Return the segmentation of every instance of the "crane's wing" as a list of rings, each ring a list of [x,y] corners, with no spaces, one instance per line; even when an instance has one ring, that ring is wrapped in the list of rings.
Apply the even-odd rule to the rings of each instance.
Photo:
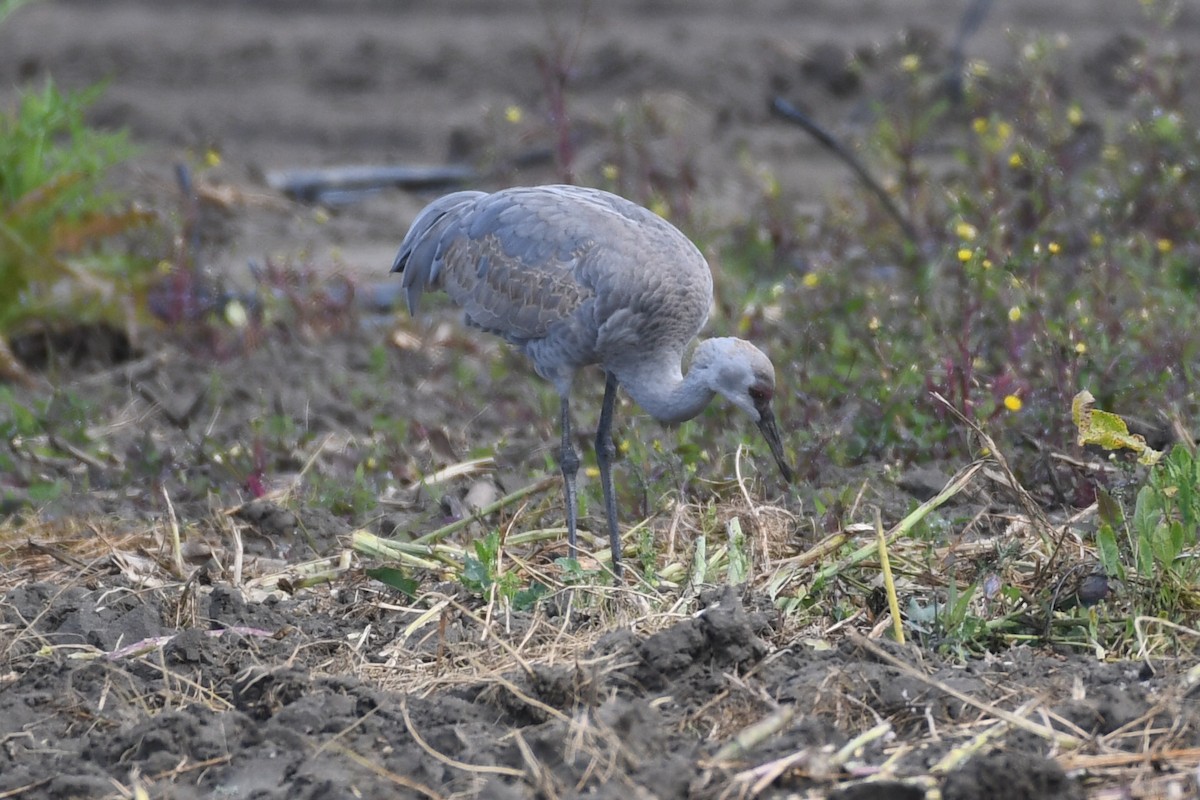
[[[405,291],[406,303],[409,313],[414,315],[424,289],[440,285],[439,276],[442,266],[441,239],[463,214],[468,212],[474,201],[487,196],[483,191],[464,191],[448,194],[428,204],[416,217],[402,243],[390,271],[403,273],[402,287]]]
[[[571,338],[584,348],[593,347],[598,329],[615,314],[654,320],[658,301],[669,302],[665,292],[681,292],[693,282],[700,291],[693,294],[700,320],[688,320],[685,339],[692,337],[706,315],[712,286],[707,264],[686,237],[659,216],[627,200],[599,190],[570,186],[510,188],[493,194],[459,192],[436,200],[419,215],[402,245],[392,271],[402,271],[411,312],[424,288],[443,288],[464,310],[469,323],[519,343],[545,337],[556,324],[572,321]],[[639,326],[624,326],[624,334],[637,337]]]

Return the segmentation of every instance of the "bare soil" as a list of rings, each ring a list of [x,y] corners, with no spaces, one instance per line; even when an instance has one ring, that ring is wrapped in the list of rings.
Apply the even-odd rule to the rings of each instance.
[[[500,490],[520,487],[546,462],[557,432],[552,403],[508,350],[455,328],[451,314],[400,324],[360,300],[377,292],[387,307],[386,271],[407,223],[432,193],[390,190],[329,212],[287,200],[265,185],[269,170],[334,165],[471,163],[488,186],[558,179],[539,57],[577,42],[568,91],[577,177],[596,179],[620,152],[610,122],[623,114],[642,127],[647,185],[687,184],[696,226],[712,230],[745,223],[766,167],[799,213],[813,215],[851,180],[813,141],[769,116],[767,98],[782,93],[843,134],[862,131],[889,80],[885,70],[847,71],[848,60],[920,40],[928,58],[947,60],[962,3],[593,2],[587,11],[535,2],[227,2],[50,0],[22,9],[0,28],[0,103],[15,83],[49,77],[69,88],[110,80],[95,121],[126,126],[143,149],[120,177],[140,198],[180,224],[187,211],[172,177],[175,163],[189,164],[202,190],[199,261],[214,284],[253,285],[248,263],[285,268],[289,287],[303,278],[305,303],[253,342],[225,330],[202,340],[146,330],[134,343],[105,330],[26,342],[23,352],[57,390],[13,388],[19,403],[40,404],[63,441],[58,458],[29,458],[27,474],[7,477],[0,570],[0,797],[323,797],[707,797],[966,798],[1160,797],[1194,795],[1200,726],[1185,663],[1116,663],[1036,645],[967,660],[842,632],[794,630],[761,593],[709,587],[671,613],[650,613],[644,586],[580,598],[563,591],[524,613],[506,613],[428,575],[415,602],[364,576],[357,561],[330,582],[297,589],[277,574],[310,559],[342,557],[353,529],[426,531],[460,512],[467,480],[439,504],[426,495],[400,497],[394,489],[483,448],[495,452]],[[1105,55],[1150,29],[1135,3],[998,3],[966,51],[1003,69],[1014,39],[1032,30],[1071,38],[1065,53],[1082,91],[1101,104],[1121,101]],[[947,476],[911,473],[891,486],[871,463],[852,473],[819,469],[808,491],[873,482],[877,503],[899,516]],[[1185,8],[1176,31],[1193,55],[1200,45],[1200,13]],[[19,488],[47,475],[68,488],[48,501],[20,494]],[[172,578],[168,542],[173,527],[183,533],[186,580]],[[345,491],[360,482],[396,503],[367,510]],[[630,420],[622,437],[662,436],[652,424]],[[564,550],[550,541],[529,557],[543,566]],[[92,451],[67,446],[84,419]],[[555,522],[557,495],[529,512]],[[354,470],[369,454],[378,468],[362,482]],[[842,749],[886,720],[889,732]],[[764,719],[776,726],[757,740],[746,729]],[[778,503],[799,516],[804,504],[796,495]],[[654,515],[658,497],[626,514]],[[1031,721],[1037,732],[1014,725],[1005,713]],[[790,553],[809,545],[791,530]],[[1077,737],[1070,748],[1047,731]]]

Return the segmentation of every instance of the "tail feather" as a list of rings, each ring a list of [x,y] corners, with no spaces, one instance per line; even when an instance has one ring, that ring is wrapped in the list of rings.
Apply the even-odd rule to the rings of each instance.
[[[392,273],[403,272],[402,288],[405,292],[406,304],[410,314],[414,314],[424,289],[438,286],[443,254],[442,237],[448,226],[457,220],[461,211],[487,193],[476,191],[460,191],[441,197],[427,205],[414,220],[400,247],[391,269]]]

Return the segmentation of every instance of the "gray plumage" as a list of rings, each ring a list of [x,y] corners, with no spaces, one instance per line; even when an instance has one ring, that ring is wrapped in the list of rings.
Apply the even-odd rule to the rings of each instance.
[[[433,201],[415,218],[391,269],[402,274],[408,310],[414,314],[424,289],[443,289],[464,312],[467,323],[502,337],[526,352],[538,374],[553,382],[561,398],[563,444],[560,459],[565,482],[571,555],[575,557],[575,476],[579,459],[570,440],[569,395],[576,370],[597,363],[608,375],[597,443],[615,571],[620,576],[620,548],[611,478],[611,422],[616,385],[620,384],[645,411],[665,423],[694,418],[718,392],[748,413],[761,429],[785,479],[791,481],[770,404],[776,386],[772,362],[749,342],[732,338],[707,339],[698,345],[687,376],[682,373],[683,352],[705,324],[712,301],[712,276],[705,258],[686,236],[661,217],[621,197],[599,190],[570,186],[511,188],[491,194],[475,191],[456,192]]]

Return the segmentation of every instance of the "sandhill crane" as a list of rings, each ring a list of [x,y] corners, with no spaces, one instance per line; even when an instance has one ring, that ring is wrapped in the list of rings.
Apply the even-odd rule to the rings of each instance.
[[[434,200],[417,216],[400,247],[391,271],[402,273],[408,311],[414,314],[424,289],[442,288],[464,310],[467,323],[499,336],[523,350],[539,375],[553,383],[560,397],[562,440],[559,461],[563,476],[570,557],[576,558],[577,495],[576,475],[580,462],[572,442],[569,398],[575,372],[586,365],[598,364],[607,377],[595,444],[611,545],[614,574],[622,576],[621,550],[611,469],[614,450],[610,433],[618,384],[650,415],[663,422],[678,422],[698,416],[715,394],[721,394],[756,421],[786,482],[792,482],[771,405],[775,387],[774,367],[768,357],[751,343],[737,338],[711,338],[698,343],[687,375],[681,371],[684,350],[706,322],[712,302],[712,275],[704,256],[684,234],[658,215],[616,195],[596,189],[559,185],[507,189],[493,193],[459,191]]]

